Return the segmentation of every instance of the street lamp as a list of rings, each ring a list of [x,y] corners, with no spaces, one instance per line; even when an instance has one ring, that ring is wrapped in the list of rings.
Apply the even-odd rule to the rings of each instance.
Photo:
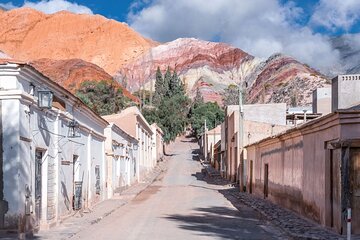
[[[52,106],[53,94],[51,91],[47,90],[38,90],[38,107],[40,108],[51,109]]]
[[[136,142],[134,145],[133,143],[133,148],[135,151],[138,150],[138,144]]]
[[[80,130],[79,123],[75,120],[74,119],[70,121],[68,125],[69,129],[68,130],[68,136],[69,138],[73,138],[80,137],[79,128]]]

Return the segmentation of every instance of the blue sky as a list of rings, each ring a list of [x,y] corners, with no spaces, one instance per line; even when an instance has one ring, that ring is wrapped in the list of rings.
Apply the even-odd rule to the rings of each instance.
[[[355,46],[360,46],[360,34],[355,34],[360,32],[360,0],[117,0],[27,0],[0,0],[0,6],[7,8],[14,8],[24,6],[31,7],[47,13],[51,13],[62,10],[68,10],[76,13],[99,14],[123,22],[127,22],[130,27],[144,36],[160,42],[167,42],[182,37],[195,37],[203,40],[224,42],[240,48],[255,56],[264,58],[278,52],[293,56],[299,60],[320,69],[325,66],[335,65],[339,59],[339,54],[331,45],[329,38],[345,34],[351,34],[348,39]]]
[[[130,12],[136,13],[141,12],[142,9],[158,1],[150,0],[81,0],[70,0],[69,2],[78,4],[84,6],[88,7],[95,14],[100,14],[108,18],[111,18],[123,22],[128,22],[128,16]],[[318,5],[320,0],[278,0],[280,5],[285,5],[291,2],[296,6],[304,10],[301,17],[295,22],[301,25],[305,25],[309,24],[310,19],[315,10]],[[360,20],[349,29],[338,28],[334,30],[330,30],[323,26],[312,26],[312,31],[322,33],[327,35],[334,36],[340,35],[346,33],[358,33],[360,30]],[[25,0],[14,0],[10,1],[4,0],[0,0],[0,4],[11,4],[18,7],[24,5]],[[26,2],[42,2],[37,0],[30,0]],[[140,7],[136,8],[132,6],[137,3]],[[174,4],[175,3],[182,0],[173,0]],[[49,1],[47,0],[41,0],[44,1]]]

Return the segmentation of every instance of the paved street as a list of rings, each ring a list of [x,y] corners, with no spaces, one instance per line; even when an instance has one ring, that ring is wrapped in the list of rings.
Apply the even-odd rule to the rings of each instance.
[[[168,152],[173,155],[168,163],[167,171],[163,174],[150,186],[129,203],[118,209],[110,215],[90,227],[84,229],[72,237],[72,239],[155,239],[229,239],[280,239],[279,231],[261,219],[259,215],[251,209],[243,206],[238,210],[218,191],[228,186],[209,184],[204,180],[204,175],[201,171],[202,167],[193,154],[197,148],[197,144],[185,138],[179,140],[171,146]]]

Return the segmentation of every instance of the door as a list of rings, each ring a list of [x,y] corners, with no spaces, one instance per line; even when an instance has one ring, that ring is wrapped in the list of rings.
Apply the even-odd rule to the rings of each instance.
[[[73,205],[73,210],[77,210],[81,209],[82,204],[81,200],[82,196],[82,182],[80,178],[80,163],[79,156],[75,155],[73,155],[73,202],[72,207]]]
[[[352,219],[352,233],[355,234],[360,234],[360,148],[351,148],[350,151],[350,176],[351,174],[350,181],[351,197]]]
[[[250,164],[250,172],[249,187],[249,193],[252,194],[253,186],[253,162],[251,159]]]
[[[269,176],[268,168],[268,164],[265,164],[264,171],[264,198],[267,198],[268,196],[268,174]]]
[[[41,214],[41,208],[42,202],[41,204],[42,190],[42,167],[43,155],[43,151],[37,149],[35,152],[35,221],[37,226],[41,225],[40,224]]]

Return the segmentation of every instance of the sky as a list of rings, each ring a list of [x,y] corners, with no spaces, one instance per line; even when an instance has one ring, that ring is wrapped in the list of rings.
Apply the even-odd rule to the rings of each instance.
[[[258,57],[266,58],[275,53],[280,52],[294,57],[303,62],[320,69],[337,64],[340,58],[339,53],[330,45],[329,38],[341,35],[346,35],[349,42],[355,46],[360,46],[360,16],[360,0],[117,0],[69,0],[44,0],[40,1],[32,0],[25,1],[21,0],[0,0],[0,6],[10,9],[23,6],[31,7],[47,13],[52,13],[62,10],[67,10],[77,13],[98,14],[126,23],[144,36],[160,42],[172,41],[180,37],[193,37],[210,41],[219,41],[228,43]]]

